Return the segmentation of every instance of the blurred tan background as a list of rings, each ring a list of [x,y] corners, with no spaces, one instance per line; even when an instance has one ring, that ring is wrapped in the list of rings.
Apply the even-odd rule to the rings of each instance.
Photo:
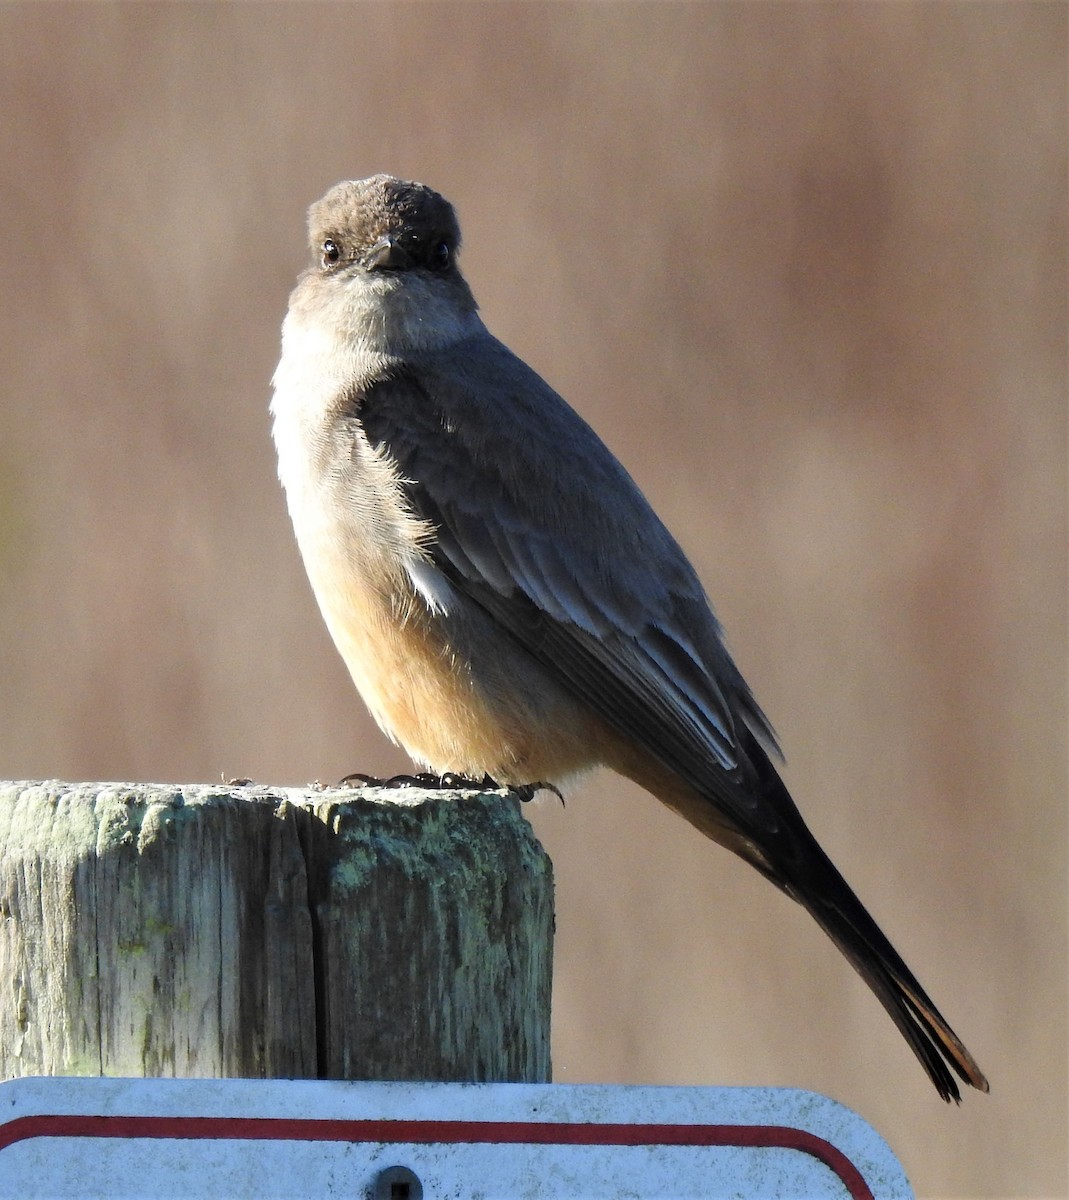
[[[304,261],[304,208],[336,180],[385,170],[431,183],[456,203],[467,238],[463,264],[491,328],[546,376],[605,436],[691,554],[788,755],[787,778],[813,828],[990,1075],[993,1092],[945,1110],[880,1007],[803,911],[638,791],[609,776],[527,810],[555,860],[559,888],[554,1063],[557,1081],[795,1085],[829,1093],[858,1110],[890,1140],[922,1197],[1066,1195],[1066,6],[1059,3],[709,5],[8,5],[0,10],[0,256],[4,313],[0,328],[0,776],[305,783],[407,766],[371,726],[323,627],[302,572],[275,474],[266,407],[288,290]]]

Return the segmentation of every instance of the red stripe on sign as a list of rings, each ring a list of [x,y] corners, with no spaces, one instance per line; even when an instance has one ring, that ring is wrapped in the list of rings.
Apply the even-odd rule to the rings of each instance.
[[[271,1140],[428,1144],[526,1144],[541,1145],[734,1147],[739,1148],[781,1148],[809,1154],[831,1169],[841,1180],[853,1200],[875,1200],[860,1171],[843,1152],[823,1138],[804,1130],[776,1125],[692,1125],[416,1120],[347,1120],[229,1117],[41,1115],[20,1117],[0,1125],[0,1150],[33,1137]]]

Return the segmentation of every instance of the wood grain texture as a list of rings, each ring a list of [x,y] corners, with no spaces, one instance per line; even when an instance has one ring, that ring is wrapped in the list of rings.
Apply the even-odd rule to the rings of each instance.
[[[36,1074],[548,1081],[553,912],[551,866],[514,799],[500,794],[283,789],[47,782],[0,784],[0,1076]]]

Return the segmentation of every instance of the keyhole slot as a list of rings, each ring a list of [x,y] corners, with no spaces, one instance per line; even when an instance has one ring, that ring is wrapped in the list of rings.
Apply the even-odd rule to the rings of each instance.
[[[397,1165],[382,1170],[376,1178],[371,1195],[374,1200],[423,1200],[423,1188],[419,1177],[408,1167]]]

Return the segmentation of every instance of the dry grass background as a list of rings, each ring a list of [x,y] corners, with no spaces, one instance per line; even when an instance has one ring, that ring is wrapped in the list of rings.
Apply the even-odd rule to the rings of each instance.
[[[1066,8],[1062,3],[709,5],[8,5],[0,10],[0,257],[4,306],[0,332],[0,775],[19,778],[214,780],[222,773],[290,784],[406,765],[371,727],[313,607],[275,478],[266,406],[287,292],[304,259],[303,209],[337,179],[385,170],[430,182],[456,202],[468,238],[463,262],[490,327],[537,367],[608,439],[692,555],[789,756],[787,778],[811,824],[985,1067],[994,1091],[945,1111],[879,1007],[803,912],[637,791],[609,777],[529,811],[558,868],[557,1081],[784,1084],[824,1090],[857,1109],[889,1138],[922,1196],[1066,1195]]]

